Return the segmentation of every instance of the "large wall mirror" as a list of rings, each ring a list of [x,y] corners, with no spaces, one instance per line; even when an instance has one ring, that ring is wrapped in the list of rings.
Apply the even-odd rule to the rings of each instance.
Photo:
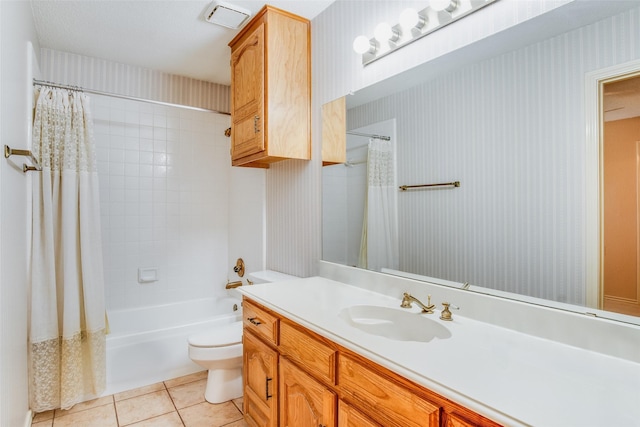
[[[607,310],[616,311],[610,317],[636,323],[640,312],[624,311],[606,300],[602,285],[600,265],[603,241],[601,215],[589,210],[605,209],[603,200],[611,199],[615,190],[601,189],[603,161],[590,168],[590,152],[602,153],[602,137],[590,142],[586,130],[590,111],[601,121],[595,128],[607,133],[623,120],[633,123],[623,131],[633,145],[631,165],[640,165],[640,127],[636,124],[640,115],[633,105],[640,97],[640,87],[627,70],[628,76],[593,83],[598,94],[593,101],[586,94],[586,76],[592,71],[640,60],[640,45],[632,41],[637,38],[639,8],[608,19],[439,75],[394,93],[378,92],[375,85],[347,96],[347,163],[323,167],[323,260],[460,287],[561,306],[568,304],[606,315]],[[635,236],[618,250],[626,255],[629,271],[612,280],[634,281],[621,292],[617,300],[639,301],[640,239],[637,189],[640,185],[637,168],[627,174],[635,191],[622,196],[623,203],[609,208],[616,212],[635,206],[620,233]],[[384,171],[382,179],[368,170]],[[376,151],[388,144],[383,156]],[[426,185],[402,190],[402,186]],[[383,81],[385,89],[394,85]]]

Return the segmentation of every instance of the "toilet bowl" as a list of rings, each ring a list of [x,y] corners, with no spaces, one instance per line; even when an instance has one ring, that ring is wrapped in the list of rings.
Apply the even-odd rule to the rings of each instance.
[[[208,370],[208,375],[205,395],[205,399],[211,403],[221,403],[243,396],[242,372],[242,321],[237,321],[232,323],[221,325],[210,331],[190,336],[188,340],[189,346],[189,357],[194,362]]]

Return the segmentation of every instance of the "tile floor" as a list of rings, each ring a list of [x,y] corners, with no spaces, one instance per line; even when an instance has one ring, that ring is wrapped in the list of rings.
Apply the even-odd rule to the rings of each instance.
[[[242,398],[220,404],[210,404],[204,400],[207,371],[197,373],[144,387],[107,396],[78,404],[69,410],[54,410],[36,414],[32,421],[32,427],[120,427],[124,426],[151,427],[246,427],[242,413]]]

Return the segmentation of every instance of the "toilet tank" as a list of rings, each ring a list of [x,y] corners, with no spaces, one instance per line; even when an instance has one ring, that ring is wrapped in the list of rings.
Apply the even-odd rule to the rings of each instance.
[[[264,270],[260,271],[248,273],[247,278],[249,280],[255,284],[268,283],[290,280],[297,279],[298,277],[275,271],[271,270]]]

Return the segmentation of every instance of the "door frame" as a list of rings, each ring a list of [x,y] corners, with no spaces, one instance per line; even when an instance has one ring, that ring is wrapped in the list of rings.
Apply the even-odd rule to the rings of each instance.
[[[640,59],[586,73],[585,79],[586,144],[585,189],[585,252],[586,306],[595,309],[602,309],[604,297],[602,290],[603,254],[603,240],[602,236],[603,222],[603,208],[602,204],[603,178],[601,157],[602,149],[602,137],[603,127],[601,86],[604,82],[611,81],[636,73],[640,72]]]

